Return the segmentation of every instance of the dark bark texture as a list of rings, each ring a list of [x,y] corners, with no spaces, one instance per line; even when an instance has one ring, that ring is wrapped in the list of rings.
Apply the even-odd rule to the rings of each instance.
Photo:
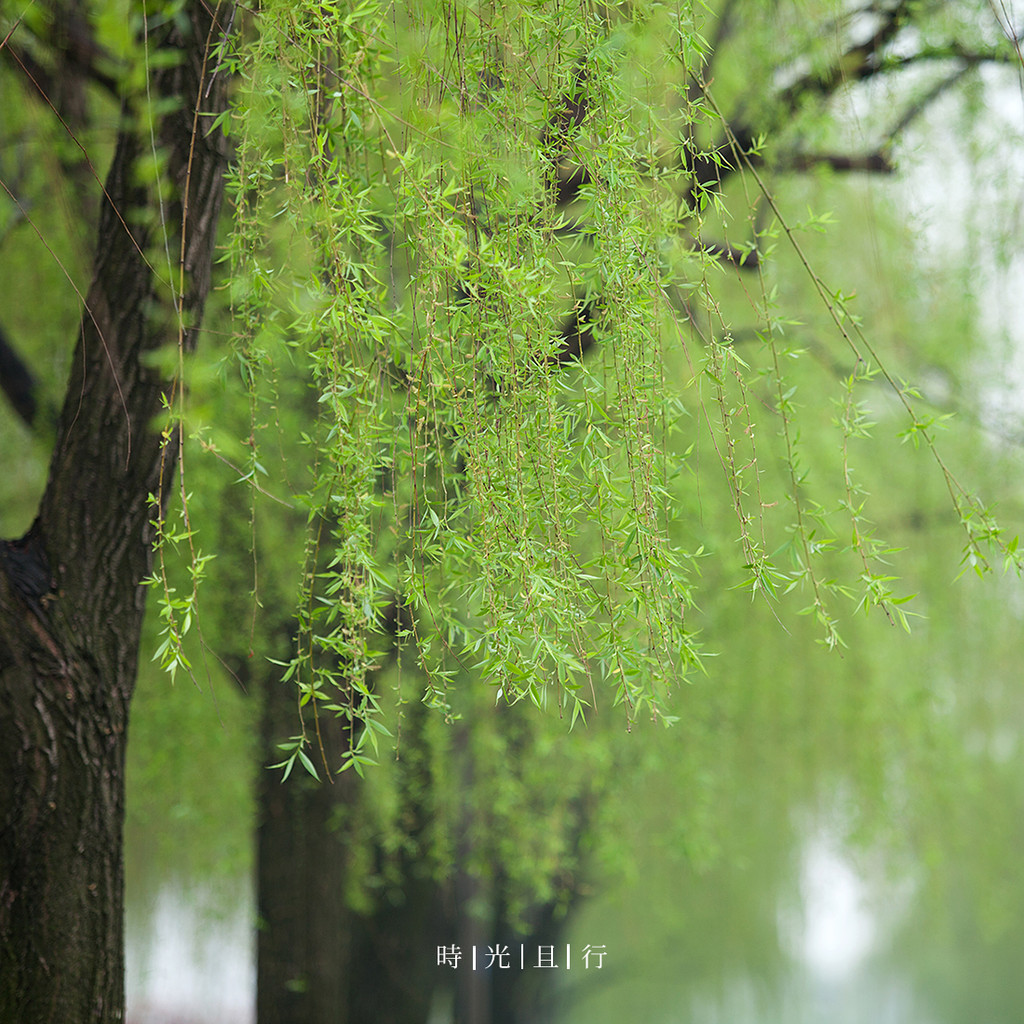
[[[0,1021],[104,1023],[123,1020],[123,857],[124,761],[129,705],[135,679],[144,603],[142,580],[150,572],[155,519],[169,490],[177,455],[177,432],[153,428],[169,386],[147,357],[162,346],[192,347],[208,290],[215,231],[222,197],[226,147],[218,132],[208,132],[209,115],[225,107],[225,83],[210,78],[209,47],[220,35],[211,10],[199,2],[186,5],[186,18],[155,27],[148,40],[155,70],[150,83],[154,98],[167,104],[155,124],[164,180],[174,186],[161,223],[156,180],[145,180],[139,164],[152,142],[135,134],[136,112],[127,104],[100,212],[95,262],[45,491],[36,520],[25,538],[3,543],[0,561]],[[184,255],[184,288],[160,258],[167,230],[171,253]]]

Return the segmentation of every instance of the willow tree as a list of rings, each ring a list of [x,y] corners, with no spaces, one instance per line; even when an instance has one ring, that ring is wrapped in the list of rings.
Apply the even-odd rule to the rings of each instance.
[[[804,149],[801,115],[842,87],[899,66],[913,4],[865,8],[871,31],[845,13],[789,29],[812,60],[780,82],[769,59],[749,82],[720,73],[723,53],[773,53],[779,25],[727,2],[720,12],[652,5],[387,5],[368,0],[355,5],[269,3],[252,13],[173,2],[139,14],[142,45],[103,46],[116,21],[105,11],[55,6],[50,21],[9,25],[3,52],[76,128],[76,88],[102,88],[123,98],[117,142],[100,204],[91,287],[82,290],[82,328],[37,518],[23,538],[4,542],[0,588],[4,846],[0,928],[7,960],[0,1005],[4,1019],[121,1019],[121,770],[147,578],[162,599],[159,659],[171,670],[190,668],[186,634],[201,617],[197,581],[208,566],[184,475],[180,508],[166,518],[182,429],[242,471],[255,547],[254,600],[281,606],[280,589],[259,577],[260,550],[277,541],[263,497],[276,497],[300,549],[301,577],[272,638],[236,629],[224,658],[242,680],[269,654],[282,663],[268,683],[266,738],[286,775],[337,775],[333,793],[297,805],[303,815],[335,813],[398,722],[417,730],[424,709],[454,720],[468,700],[506,722],[528,706],[580,729],[597,715],[672,721],[671,694],[701,663],[693,622],[700,560],[709,554],[700,503],[714,495],[730,513],[739,562],[728,583],[775,602],[796,593],[835,646],[843,607],[879,608],[899,621],[901,608],[848,459],[880,380],[897,396],[906,432],[933,454],[966,533],[965,556],[980,565],[1000,530],[939,456],[927,417],[884,364],[835,284],[826,285],[804,258],[797,231],[773,198],[769,169],[887,170],[886,136],[866,153]],[[358,971],[347,927],[318,888],[346,837],[325,839],[318,822],[290,846],[287,787],[264,788],[267,844],[261,897],[286,905],[269,941],[288,947],[304,925],[288,918],[288,904],[327,908],[305,937],[308,958],[322,958],[312,985],[288,964],[267,974],[267,1019],[311,1019],[311,1000],[339,1020],[339,964]],[[799,255],[833,326],[826,348],[841,353],[831,481],[812,493],[794,386],[803,383],[790,310],[777,310],[765,255],[778,238]],[[233,325],[199,349],[241,378],[249,419],[242,431],[188,399],[208,378],[191,357],[206,296],[226,159],[223,133],[234,141],[232,228],[223,255]],[[982,32],[976,48],[947,16],[919,39],[919,58],[974,64],[1013,52]],[[745,320],[734,324],[720,296],[722,271],[747,274]],[[455,723],[458,772],[474,783],[473,728]],[[376,666],[395,649],[410,670],[385,693]],[[173,590],[170,547],[185,551],[188,583]],[[291,380],[307,389],[296,413],[281,408]],[[4,371],[5,392],[24,397],[26,376]],[[97,163],[70,151],[66,171],[81,176]],[[475,823],[460,822],[468,851]]]
[[[934,448],[930,411],[879,357],[878,337],[862,330],[849,301],[806,258],[804,235],[820,224],[792,224],[775,194],[780,177],[808,171],[891,174],[895,141],[912,120],[981,62],[1013,59],[1012,45],[978,14],[933,18],[900,3],[784,24],[761,8],[727,3],[716,16],[689,8],[387,7],[305,12],[264,9],[259,39],[241,57],[248,118],[239,125],[238,187],[245,200],[232,244],[235,306],[247,328],[235,355],[246,381],[276,381],[251,387],[249,480],[273,491],[270,453],[300,436],[320,474],[303,496],[316,527],[307,544],[297,646],[284,673],[300,696],[268,679],[283,770],[361,769],[399,721],[409,766],[394,805],[402,834],[368,856],[392,863],[358,913],[347,915],[322,895],[353,884],[352,833],[325,836],[316,816],[352,818],[363,788],[279,788],[267,779],[262,804],[259,962],[261,1019],[378,1015],[377,1020],[425,1020],[437,971],[421,970],[434,940],[512,933],[502,902],[517,894],[517,858],[494,836],[557,833],[561,859],[536,859],[534,915],[544,942],[553,937],[552,911],[573,901],[574,844],[587,827],[589,787],[566,772],[557,784],[576,798],[530,824],[528,800],[512,814],[502,797],[521,784],[520,763],[538,756],[516,717],[523,704],[560,713],[568,725],[617,707],[627,727],[640,715],[668,719],[666,684],[677,687],[700,661],[697,565],[716,547],[718,582],[813,615],[828,646],[841,643],[840,619],[858,607],[904,622],[885,543],[874,535],[852,453],[864,450],[877,395],[886,388],[902,410],[895,428],[930,452],[966,532],[964,558],[980,567],[999,530]],[[838,94],[914,65],[935,69],[906,89],[899,108],[855,141],[827,116]],[[808,311],[777,308],[773,247],[790,250],[786,266],[817,290],[818,333],[811,337],[794,322]],[[297,427],[283,416],[280,389],[300,351],[319,386],[317,412]],[[539,1020],[538,1006],[464,988],[456,994],[457,1019]],[[440,765],[421,759],[422,715],[401,708],[421,702],[457,719]],[[490,755],[505,765],[491,790],[470,737],[491,736]],[[734,549],[708,524],[717,501],[732,514]],[[375,669],[397,646],[407,667],[397,683]],[[442,823],[435,875],[416,860]],[[407,998],[393,985],[383,1008],[378,978],[415,978]],[[830,393],[838,413],[823,431],[820,405],[804,397]],[[476,688],[487,682],[501,711],[483,712]],[[445,770],[460,779],[462,793],[443,795]],[[289,889],[299,863],[312,884]],[[928,30],[918,50],[906,56],[915,30]]]
[[[126,92],[119,133],[99,208],[91,283],[82,292],[81,326],[62,411],[57,421],[48,481],[30,530],[0,547],[0,746],[3,762],[0,857],[0,943],[3,947],[0,1016],[8,1020],[118,1021],[123,1019],[123,770],[129,706],[135,680],[144,607],[142,581],[151,571],[153,543],[170,490],[180,439],[177,425],[154,426],[175,386],[153,361],[163,349],[185,355],[194,347],[208,289],[227,157],[223,136],[209,125],[226,101],[226,76],[213,73],[224,27],[203,4],[191,4],[175,12],[150,12],[144,19],[144,52],[149,62],[145,87]],[[83,82],[69,53],[53,73],[69,90],[62,99],[73,105]],[[5,390],[29,378],[5,371]],[[75,27],[63,21],[56,11],[53,32]],[[10,49],[10,56],[24,66],[32,60]]]

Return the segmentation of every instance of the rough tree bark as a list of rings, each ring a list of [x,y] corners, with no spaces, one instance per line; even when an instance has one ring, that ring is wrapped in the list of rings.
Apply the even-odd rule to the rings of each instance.
[[[177,433],[153,428],[169,386],[151,359],[159,347],[194,344],[209,285],[211,259],[222,196],[226,146],[208,122],[226,104],[226,88],[208,60],[225,11],[192,1],[178,20],[150,19],[151,95],[159,102],[154,141],[137,134],[138,112],[127,102],[99,218],[94,268],[45,490],[35,522],[23,538],[0,542],[0,1021],[101,1023],[123,1021],[123,855],[124,761],[129,705],[134,686],[144,603],[143,579],[150,571],[155,520],[166,498],[177,458]],[[155,175],[147,179],[141,165],[153,141],[163,158],[162,183],[174,186],[161,223]],[[171,252],[183,256],[184,288],[173,305],[166,260],[158,261],[168,231]]]

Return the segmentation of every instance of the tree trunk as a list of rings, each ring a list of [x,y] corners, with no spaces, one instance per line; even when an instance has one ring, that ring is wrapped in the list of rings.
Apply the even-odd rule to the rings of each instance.
[[[355,924],[348,999],[351,1021],[378,1024],[427,1024],[440,971],[436,966],[436,946],[443,944],[450,945],[440,913],[440,896],[437,884],[422,861],[403,855],[401,867],[401,884],[380,897],[371,914],[359,917]]]
[[[165,22],[150,34],[149,47],[181,58],[153,61],[152,95],[168,109],[155,123],[155,145],[166,157],[163,176],[175,189],[162,224],[155,175],[147,179],[139,160],[153,149],[128,126],[119,134],[100,217],[94,270],[45,491],[35,523],[25,537],[0,547],[0,1021],[100,1023],[123,1021],[123,857],[124,761],[129,705],[134,685],[144,605],[142,579],[150,573],[154,520],[163,510],[177,458],[177,431],[152,428],[169,386],[146,356],[164,345],[192,347],[208,289],[213,243],[221,201],[226,150],[218,135],[204,130],[210,116],[225,108],[225,82],[211,79],[205,56],[218,35],[202,2],[187,4],[188,20]],[[185,286],[175,309],[167,299],[172,273],[160,257],[165,227],[173,254],[183,252]],[[137,113],[125,109],[125,125],[138,121]],[[198,101],[205,117],[194,118]]]
[[[429,786],[427,759],[419,746],[419,730],[426,711],[421,705],[413,708],[404,733],[402,820],[407,839],[401,850],[391,855],[376,847],[360,857],[353,844],[361,841],[362,779],[348,771],[328,782],[320,765],[321,781],[316,783],[299,767],[283,783],[278,771],[260,770],[257,785],[259,815],[257,870],[258,933],[257,944],[257,1021],[262,1024],[427,1024],[436,976],[435,946],[442,941],[438,885],[418,848],[427,822],[421,792]],[[282,759],[276,744],[297,732],[298,720],[294,688],[269,677],[259,680],[262,699],[261,749],[265,764]],[[350,888],[361,883],[366,857],[375,858],[382,883],[369,913],[352,910]],[[319,725],[328,761],[334,768],[341,763],[348,738],[337,718],[322,713]]]
[[[259,816],[257,840],[257,898],[259,919],[257,941],[257,1020],[263,1024],[346,1024],[347,987],[349,972],[351,917],[346,895],[351,864],[344,826],[357,800],[357,781],[350,772],[329,781],[319,765],[321,782],[311,779],[300,766],[283,782],[279,771],[268,771],[264,763],[259,769],[257,788]],[[264,681],[260,748],[265,757],[280,760],[277,743],[295,734],[299,724],[294,688],[273,678]],[[328,714],[321,718],[321,731],[331,772],[341,761],[345,740],[340,723]]]
[[[372,910],[359,916],[354,930],[349,1007],[352,1022],[372,1021],[376,1024],[427,1024],[435,990],[443,975],[436,965],[436,947],[453,943],[452,934],[444,917],[443,884],[437,878],[427,839],[433,825],[431,805],[434,782],[424,732],[428,710],[420,701],[407,708],[402,731],[402,759],[394,768],[400,772],[398,818],[404,839],[392,853],[377,847],[378,873],[382,880]]]

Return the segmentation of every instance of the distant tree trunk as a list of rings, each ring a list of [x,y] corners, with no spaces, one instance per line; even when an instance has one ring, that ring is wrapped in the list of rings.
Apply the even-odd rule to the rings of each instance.
[[[390,866],[372,912],[360,914],[350,907],[350,890],[365,880],[352,874],[365,868],[365,861],[353,856],[363,793],[362,780],[352,772],[335,775],[329,783],[319,762],[321,781],[316,783],[300,766],[283,782],[279,771],[260,770],[258,778],[257,891],[258,917],[257,956],[257,1022],[266,1024],[427,1024],[432,993],[434,944],[437,939],[438,886],[417,847],[426,817],[416,795],[426,786],[424,759],[417,745],[418,726],[426,712],[421,705],[413,709],[403,736],[408,784],[403,795],[403,831],[408,839]],[[259,681],[262,692],[261,749],[265,764],[282,759],[276,744],[296,733],[298,721],[294,687],[268,676]],[[324,713],[319,726],[331,770],[342,762],[348,739],[338,720]]]
[[[348,999],[351,1020],[376,1024],[427,1024],[439,973],[436,963],[436,946],[445,942],[444,925],[439,915],[438,886],[421,860],[409,855],[402,855],[401,886],[394,886],[379,899],[372,913],[358,917],[355,923],[351,976]]]
[[[379,1024],[428,1024],[435,989],[442,975],[436,965],[436,946],[453,942],[443,911],[443,884],[438,880],[425,837],[431,829],[432,776],[423,732],[427,716],[433,714],[420,702],[407,709],[402,731],[399,792],[400,806],[398,821],[404,837],[397,851],[389,856],[378,849],[379,872],[384,878],[371,912],[359,915],[355,923],[349,1002],[351,1020]]]
[[[346,1024],[352,915],[345,896],[351,868],[345,825],[358,798],[358,779],[347,773],[329,782],[320,766],[321,782],[314,781],[300,766],[283,782],[280,771],[267,771],[264,763],[258,774],[257,891],[257,1019],[260,1024]],[[264,680],[260,748],[266,758],[280,759],[276,743],[293,735],[299,726],[294,687],[275,678]],[[325,714],[321,731],[332,772],[342,759],[344,738],[339,721]]]
[[[154,99],[167,105],[155,124],[155,145],[167,159],[163,177],[176,188],[161,225],[157,180],[147,180],[141,165],[152,146],[127,126],[119,135],[100,216],[93,274],[45,491],[36,520],[25,538],[0,544],[0,1021],[34,1023],[104,1024],[124,1020],[123,856],[124,764],[129,704],[134,687],[144,604],[141,580],[151,571],[152,524],[168,494],[177,458],[177,434],[153,429],[168,385],[147,356],[176,341],[191,349],[207,295],[215,231],[221,203],[226,150],[218,134],[203,129],[226,104],[225,82],[211,77],[205,58],[217,32],[206,4],[187,3],[187,18],[165,22],[150,34],[149,47],[181,58],[154,60],[150,86]],[[161,258],[165,225],[176,257],[184,224],[185,287],[178,306],[187,329],[179,335],[178,316],[167,300],[167,262]],[[126,110],[126,126],[139,116]],[[195,121],[197,102],[205,114]]]

